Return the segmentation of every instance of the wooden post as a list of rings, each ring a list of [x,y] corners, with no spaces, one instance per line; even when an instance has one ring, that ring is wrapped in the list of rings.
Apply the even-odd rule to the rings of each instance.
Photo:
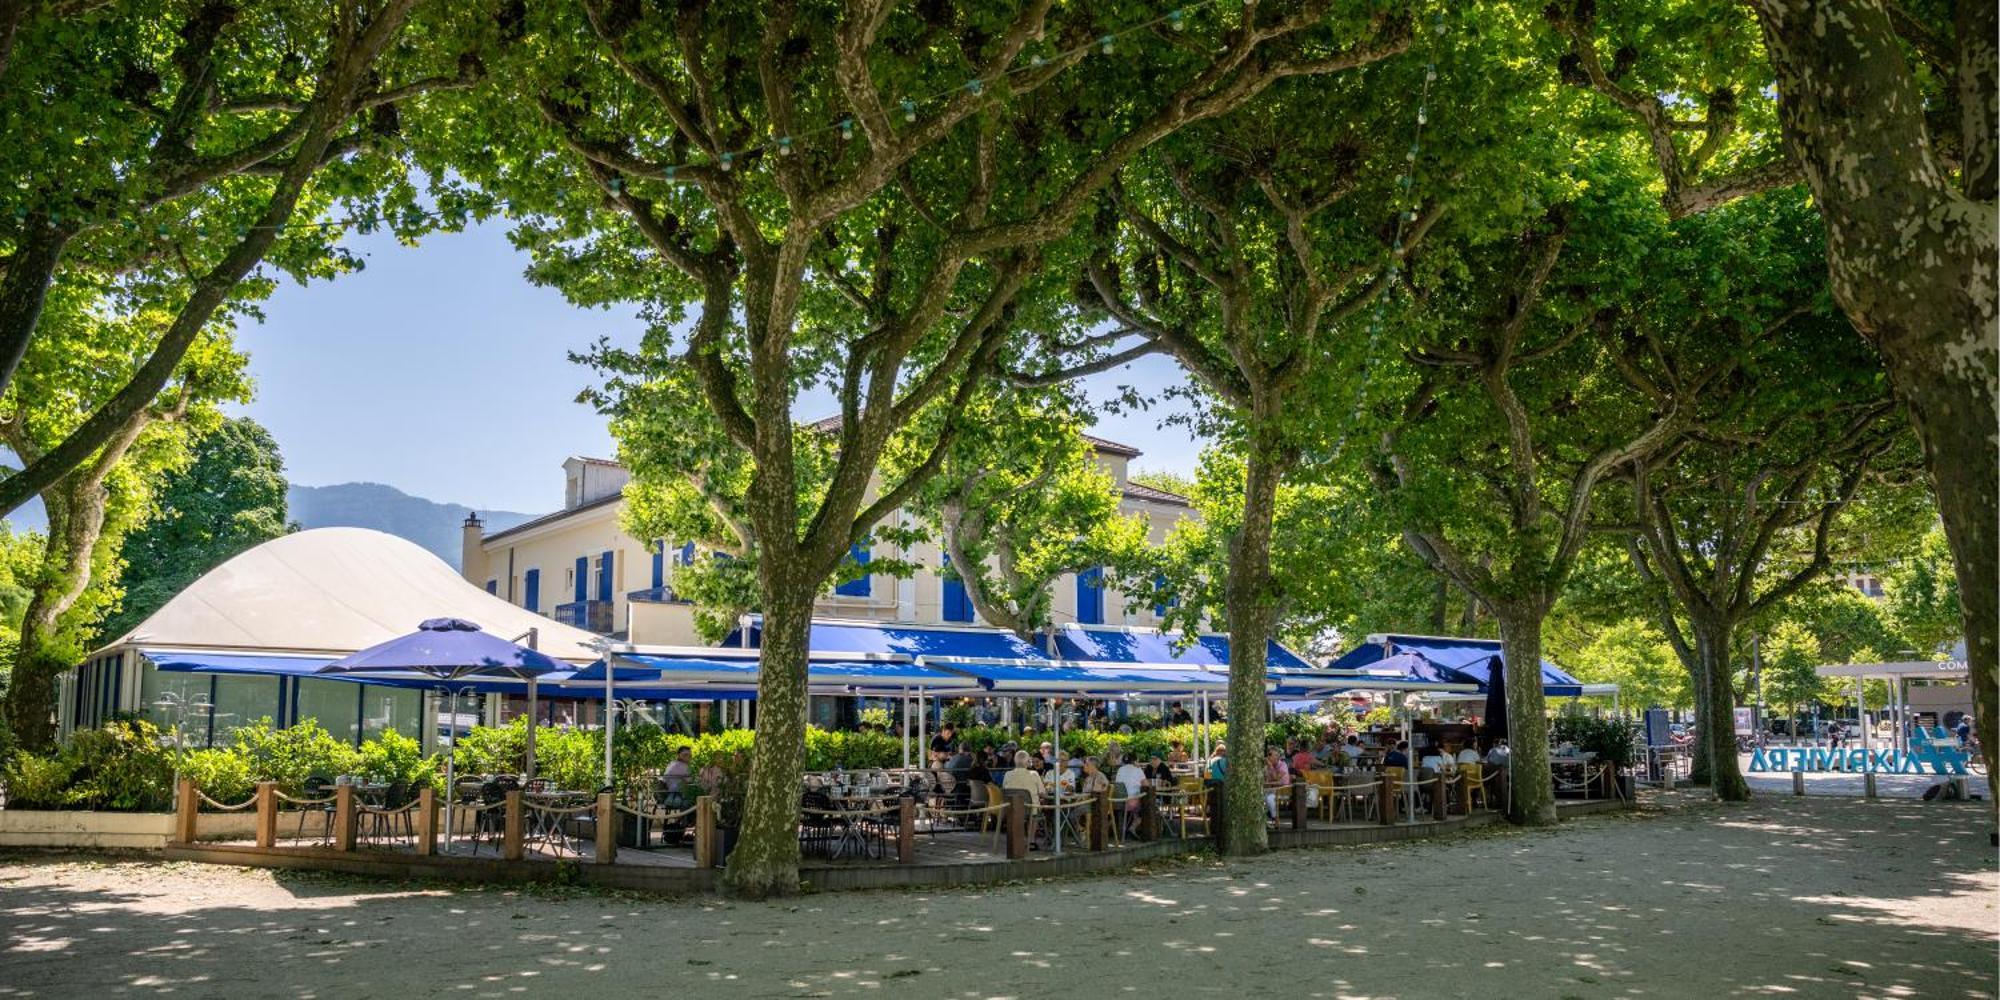
[[[617,843],[615,826],[616,812],[611,792],[599,792],[596,801],[595,842],[596,862],[602,864],[612,864],[616,861]]]
[[[357,820],[353,793],[355,788],[350,784],[340,784],[335,787],[335,839],[334,844],[336,851],[351,852],[355,849]]]
[[[1150,841],[1160,839],[1160,828],[1159,807],[1155,789],[1149,784],[1142,791],[1140,814],[1140,838]]]
[[[278,817],[277,813],[276,782],[264,781],[256,784],[256,846],[267,850],[275,846]]]
[[[438,814],[435,790],[429,787],[419,788],[416,824],[417,838],[415,852],[420,856],[431,856],[436,853],[438,829]]]
[[[694,850],[697,867],[711,868],[720,866],[722,860],[719,848],[714,796],[704,795],[698,797],[696,803],[695,843]]]
[[[1294,776],[1291,788],[1291,822],[1293,830],[1306,830],[1309,826],[1309,783],[1302,777]]]
[[[192,778],[182,777],[177,785],[176,820],[173,839],[174,843],[189,844],[195,842],[197,834],[198,811],[200,803],[197,786]]]
[[[1010,860],[1024,859],[1027,854],[1027,841],[1026,828],[1029,805],[1027,792],[1017,789],[1003,791],[1006,806],[1004,818],[1006,833],[1006,857]]]
[[[1878,797],[1876,772],[1872,771],[1863,772],[1864,784],[1864,797],[1868,799],[1874,799]]]
[[[1108,792],[1101,792],[1092,798],[1090,806],[1090,824],[1088,838],[1089,849],[1093,851],[1101,851],[1105,849],[1107,841],[1109,809]]]
[[[1793,794],[1796,796],[1803,796],[1806,794],[1805,789],[1805,781],[1803,771],[1795,771],[1792,772],[1793,784]]]
[[[1431,786],[1432,819],[1439,821],[1447,819],[1449,785],[1445,783],[1447,776],[1443,770],[1434,771],[1433,782]]]
[[[916,801],[913,797],[906,795],[898,800],[898,834],[897,857],[898,863],[907,865],[914,863]]]
[[[521,789],[512,789],[505,792],[504,809],[504,826],[502,856],[506,861],[520,861],[525,857],[523,796]]]
[[[1386,826],[1395,822],[1400,796],[1399,791],[1386,768],[1378,772],[1378,786],[1377,790],[1380,802],[1379,809],[1380,822]]]

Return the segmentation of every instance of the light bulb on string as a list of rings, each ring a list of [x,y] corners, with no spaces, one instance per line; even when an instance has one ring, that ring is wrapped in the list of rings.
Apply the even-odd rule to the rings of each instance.
[[[1107,34],[1100,37],[1098,41],[1099,43],[1100,52],[1107,55],[1112,54],[1114,50],[1114,36]]]
[[[901,107],[904,114],[904,121],[914,123],[916,119],[916,106],[914,101],[908,98],[904,98],[901,102]]]
[[[793,139],[789,136],[782,136],[777,139],[780,155],[787,156],[791,155]]]
[[[970,80],[964,85],[964,89],[969,93],[976,96],[982,93],[984,84],[982,80],[975,78]]]
[[[1181,8],[1177,8],[1169,12],[1167,18],[1170,28],[1175,31],[1180,31],[1184,29],[1185,25],[1185,11]]]
[[[732,169],[734,156],[734,152],[725,152],[720,155],[720,169],[724,172],[730,172]]]
[[[853,120],[851,118],[843,118],[839,124],[840,133],[843,140],[851,140],[853,137]]]

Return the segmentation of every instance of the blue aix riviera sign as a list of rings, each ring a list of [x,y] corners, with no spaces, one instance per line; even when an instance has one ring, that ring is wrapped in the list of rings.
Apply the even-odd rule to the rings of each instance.
[[[1761,748],[1754,751],[1749,770],[1753,772],[1829,772],[1923,773],[1926,765],[1936,774],[1966,774],[1967,754],[1948,739],[1932,739],[1920,737],[1912,750],[1904,752],[1893,749]]]

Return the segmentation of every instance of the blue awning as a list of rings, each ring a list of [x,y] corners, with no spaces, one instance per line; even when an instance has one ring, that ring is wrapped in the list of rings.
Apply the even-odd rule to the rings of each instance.
[[[1228,661],[1226,647],[1220,657],[1211,647],[1200,642],[1190,643],[1179,649],[1175,636],[1154,629],[1069,625],[1056,630],[1055,637],[1057,654],[1064,659],[1095,662],[1133,664],[1154,664],[1227,669]]]
[[[1341,671],[1298,671],[1276,677],[1272,693],[1274,697],[1297,698],[1326,698],[1357,691],[1380,691],[1414,693],[1470,693],[1478,690],[1478,685],[1465,681],[1438,681],[1406,676],[1402,677],[1373,676]]]
[[[929,656],[944,656],[999,660],[1049,660],[1040,649],[1004,629],[964,626],[920,626],[822,619],[812,622],[808,648],[816,655],[826,653],[866,653],[899,655],[914,660]],[[761,641],[761,618],[752,615],[749,622],[749,643],[744,643],[741,629],[723,641],[723,647],[758,646]]]
[[[985,690],[1021,696],[1070,696],[1117,699],[1137,695],[1158,697],[1191,694],[1205,690],[1226,689],[1228,678],[1201,671],[1125,668],[1060,661],[1037,663],[1014,661],[936,659],[929,662],[944,669],[975,679]]]
[[[1315,670],[1315,665],[1301,657],[1275,640],[1267,640],[1267,671]],[[1230,647],[1230,636],[1218,634],[1206,634],[1198,638],[1199,643],[1207,648],[1225,664],[1229,661]]]
[[[915,664],[903,659],[833,656],[814,656],[808,663],[808,684],[811,688],[879,691],[923,688],[927,691],[975,690],[978,685],[959,675]],[[754,656],[704,655],[692,651],[684,654],[648,653],[616,653],[615,692],[624,694],[626,681],[733,687],[754,691],[758,680],[758,659]],[[606,667],[602,661],[575,672],[573,683],[603,683]]]
[[[481,693],[525,694],[527,686],[524,680],[502,677],[486,677],[445,682],[420,673],[320,674],[319,669],[339,658],[324,654],[295,654],[197,650],[140,649],[139,654],[161,671],[304,678],[402,688],[440,689]],[[654,684],[637,684],[617,689],[618,696],[646,700],[730,698],[726,695],[690,689],[677,689]],[[572,678],[576,672],[563,670],[538,677],[538,691],[545,695],[588,699],[594,697],[590,689],[560,690],[562,683]],[[657,681],[657,673],[649,672],[644,679]],[[601,681],[601,662],[593,665]],[[601,690],[594,695],[601,699]]]
[[[1483,692],[1490,681],[1492,660],[1504,660],[1501,641],[1469,638],[1389,635],[1381,637],[1385,641],[1369,642],[1348,652],[1329,665],[1329,669],[1356,671],[1399,653],[1414,653],[1437,666],[1453,672],[1463,679],[1477,684]],[[1541,674],[1544,694],[1555,697],[1575,697],[1582,695],[1583,683],[1549,660],[1541,660]]]

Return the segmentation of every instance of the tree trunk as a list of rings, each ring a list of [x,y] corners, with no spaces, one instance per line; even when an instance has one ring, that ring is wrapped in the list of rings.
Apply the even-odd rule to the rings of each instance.
[[[0,279],[0,393],[5,393],[26,353],[42,314],[46,296],[62,254],[74,232],[73,228],[51,225],[44,213],[34,213],[23,222],[28,237],[7,257],[4,279]]]
[[[767,552],[759,565],[764,581],[764,609],[759,666],[757,713],[748,785],[735,846],[726,860],[725,885],[732,894],[747,898],[793,895],[799,891],[798,823],[808,715],[807,674],[812,606],[819,576],[807,571],[803,559],[780,559]]]
[[[130,429],[92,469],[78,471],[43,494],[49,523],[21,628],[5,704],[7,723],[20,747],[41,753],[53,748],[57,731],[55,679],[70,666],[65,657],[51,654],[50,647],[63,625],[63,619],[87,590],[106,515],[107,498],[102,483],[105,472],[117,461],[138,431]]]
[[[1509,755],[1511,804],[1509,817],[1516,823],[1529,826],[1556,825],[1557,815],[1550,766],[1545,700],[1541,682],[1541,628],[1545,610],[1489,602],[1499,620],[1505,664],[1505,695],[1509,732]]]
[[[1266,648],[1276,620],[1270,558],[1277,488],[1284,466],[1272,445],[1253,445],[1248,456],[1241,527],[1230,543],[1225,602],[1231,636],[1225,823],[1222,840],[1224,854],[1248,857],[1268,850],[1263,791],[1264,724],[1268,711]]]
[[[1708,710],[1710,681],[1698,656],[1693,661],[1683,663],[1690,675],[1695,707],[1695,725],[1696,735],[1692,747],[1689,784],[1706,786],[1712,782],[1714,775],[1710,748],[1713,744],[1713,738],[1710,734],[1713,720]]]
[[[2000,539],[1994,511],[2000,510],[2000,455],[1996,449],[1996,427],[2000,427],[2000,304],[1993,277],[2000,267],[1995,230],[1992,90],[1995,36],[1993,4],[1964,4],[1958,14],[1964,193],[1933,154],[1920,96],[1890,17],[1883,4],[1826,0],[1755,0],[1766,46],[1777,74],[1783,132],[1827,223],[1829,268],[1834,297],[1857,328],[1878,345],[1897,395],[1909,406],[1936,494],[1962,592],[1969,671],[1982,735],[1995,734],[2000,645]]]
[[[1706,678],[1697,708],[1698,731],[1707,751],[1710,786],[1717,798],[1726,801],[1746,801],[1749,797],[1749,789],[1742,773],[1734,741],[1734,689],[1731,681],[1730,654],[1734,623],[1721,620],[1693,622],[1700,673]]]

